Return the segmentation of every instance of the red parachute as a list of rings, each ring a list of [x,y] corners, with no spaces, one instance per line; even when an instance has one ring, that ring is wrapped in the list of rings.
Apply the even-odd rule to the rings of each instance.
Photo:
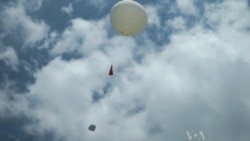
[[[113,74],[113,68],[112,64],[109,71],[109,75],[112,76]]]

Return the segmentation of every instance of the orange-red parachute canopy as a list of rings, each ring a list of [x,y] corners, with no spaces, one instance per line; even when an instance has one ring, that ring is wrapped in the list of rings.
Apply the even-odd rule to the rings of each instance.
[[[112,76],[113,74],[113,66],[111,64],[111,67],[109,71],[109,75]]]

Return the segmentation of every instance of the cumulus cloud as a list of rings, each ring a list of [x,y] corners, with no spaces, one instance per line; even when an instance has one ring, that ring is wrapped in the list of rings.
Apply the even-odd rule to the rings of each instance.
[[[86,50],[84,51],[95,49],[103,42],[103,39],[101,38],[105,38],[107,33],[100,29],[103,29],[105,25],[105,23],[103,20],[102,22],[90,21],[91,22],[78,18],[77,19],[73,19],[71,22],[71,27],[67,28],[63,33],[60,41],[56,43],[57,44],[53,47],[52,52],[54,54],[59,54],[76,50]],[[101,40],[96,40],[96,38],[100,39]],[[86,54],[88,53],[87,51]]]
[[[28,105],[30,104],[28,100],[30,98],[28,98],[23,95],[15,95],[15,90],[12,89],[16,86],[16,82],[9,79],[7,75],[4,75],[3,79],[1,79],[0,92],[0,119],[8,118],[11,117],[15,117],[26,116],[27,113],[24,112],[29,110],[29,109]]]
[[[82,2],[96,9],[96,11],[100,12],[101,10],[103,13],[104,7],[105,9],[108,5],[109,7],[109,3],[105,1],[101,0],[94,0],[90,1],[84,0],[75,0],[76,3]]]
[[[83,19],[78,18],[76,19],[72,19],[71,24],[63,33],[61,38],[55,45],[50,52],[54,55],[59,55],[68,52],[76,51],[83,55],[84,57],[88,57],[95,53],[99,49],[103,55],[109,56],[110,61],[112,60],[111,64],[112,63],[119,65],[120,64],[126,64],[128,59],[132,59],[131,53],[135,47],[135,42],[133,39],[125,37],[118,37],[108,38],[107,31],[108,27],[107,23],[108,23],[107,18],[105,18],[99,21],[87,21]]]
[[[171,19],[167,21],[166,20],[165,26],[170,27],[170,28],[178,31],[181,30],[186,30],[186,20],[182,17],[176,17],[172,19]]]
[[[21,36],[23,36],[19,38],[23,39],[25,44],[33,44],[44,39],[47,35],[49,30],[49,27],[44,21],[40,20],[35,20],[28,16],[26,12],[25,2],[19,1],[18,3],[14,3],[9,5],[9,6],[4,7],[4,11],[2,11],[2,17],[3,27],[5,32],[3,33],[8,34],[14,32],[21,32]],[[36,5],[36,4],[37,3],[33,4]],[[40,6],[41,5],[37,6],[40,7]],[[36,7],[35,5],[34,8]]]
[[[194,4],[195,0],[176,0],[176,3],[178,8],[183,14],[192,15],[197,15],[197,9]]]
[[[62,7],[62,9],[61,9],[63,13],[65,13],[70,16],[71,16],[72,13],[74,9],[73,10],[72,3],[71,3],[67,6]]]
[[[230,29],[237,29],[237,31],[246,32],[249,27],[249,23],[250,21],[248,11],[249,13],[249,7],[247,3],[247,1],[243,0],[240,1],[236,3],[235,1],[227,1],[219,4],[213,3],[205,5],[205,7],[206,11],[210,11],[206,13],[205,16],[207,20],[207,24],[220,28],[217,30],[225,30],[225,28]]]
[[[145,8],[147,12],[148,16],[148,24],[150,25],[154,25],[158,27],[160,26],[160,18],[157,12],[158,8],[158,6],[154,5],[147,5]]]
[[[7,47],[7,48],[3,50],[0,54],[0,60],[4,60],[5,63],[10,66],[14,69],[16,69],[17,65],[19,64],[19,60],[17,55],[15,51],[12,47]]]
[[[29,87],[30,92],[24,97],[17,97],[17,102],[24,106],[20,110],[36,122],[26,126],[25,130],[30,133],[41,134],[52,131],[59,137],[54,140],[64,139],[74,141],[80,140],[143,141],[188,140],[186,131],[203,131],[206,140],[212,140],[216,141],[225,140],[231,141],[238,140],[245,141],[249,140],[250,120],[249,112],[250,107],[249,86],[250,81],[249,40],[250,36],[249,31],[249,9],[246,1],[235,2],[229,1],[219,3],[205,4],[204,18],[188,29],[185,25],[186,21],[178,16],[167,21],[166,24],[178,30],[169,35],[170,42],[162,45],[160,51],[152,48],[159,48],[144,33],[134,38],[115,36],[109,36],[109,26],[106,18],[95,21],[88,21],[80,18],[72,19],[69,27],[65,29],[50,51],[56,58],[35,74],[36,82]],[[79,51],[83,56],[77,59],[66,61],[60,57],[64,52]],[[103,89],[109,82],[111,89],[97,102],[93,103],[93,93],[104,93]],[[35,106],[31,108],[24,103],[28,102],[26,97],[36,101]],[[95,123],[97,127],[96,132],[87,131],[88,125]],[[114,64],[114,76],[108,76],[108,71],[111,64]],[[151,22],[157,24],[157,13],[154,17]],[[224,18],[226,13],[231,13],[235,8],[237,12],[228,15]],[[142,61],[136,61],[139,53]],[[247,18],[241,19],[242,15]],[[141,43],[144,38],[145,44]],[[208,24],[212,28],[207,28]],[[144,49],[148,51],[139,50]]]
[[[26,0],[20,0],[19,2],[23,4],[26,10],[33,11],[37,11],[42,7],[44,0],[34,0],[30,1]]]

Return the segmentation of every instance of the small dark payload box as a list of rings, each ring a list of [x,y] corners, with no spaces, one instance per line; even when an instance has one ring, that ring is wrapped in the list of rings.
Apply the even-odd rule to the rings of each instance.
[[[95,125],[91,124],[88,129],[91,131],[95,131],[96,127]]]

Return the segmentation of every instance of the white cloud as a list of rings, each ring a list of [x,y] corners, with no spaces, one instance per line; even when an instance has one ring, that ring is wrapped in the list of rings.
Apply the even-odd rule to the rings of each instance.
[[[109,3],[107,1],[99,0],[90,0],[92,1],[84,0],[75,0],[77,4],[77,2],[83,2],[90,6],[94,8],[96,8],[96,10],[101,11],[103,11],[104,8],[108,6]]]
[[[68,52],[76,50],[82,50],[87,51],[86,54],[90,51],[97,48],[103,41],[104,40],[101,38],[106,38],[106,34],[108,34],[104,31],[100,29],[104,29],[105,23],[104,21],[100,22],[92,21],[89,22],[85,20],[78,18],[80,19],[73,19],[71,22],[71,27],[67,28],[63,33],[62,35],[62,39],[58,42],[56,44],[52,51],[54,54],[58,54],[66,52]],[[98,39],[100,40],[95,40]]]
[[[172,29],[179,30],[186,30],[186,22],[184,18],[182,17],[174,17],[174,18],[167,21],[166,22],[165,24],[167,25],[164,25]]]
[[[89,3],[97,7],[101,7],[102,8],[108,4],[107,2],[100,0],[93,0]]]
[[[5,31],[5,33],[18,32],[22,31],[21,32],[22,37],[20,38],[23,38],[25,43],[28,44],[32,44],[38,41],[40,41],[44,39],[47,35],[49,30],[49,27],[44,21],[34,20],[30,17],[27,15],[25,7],[23,6],[25,6],[21,1],[16,4],[10,5],[11,6],[6,6],[3,12],[2,13],[3,23]]]
[[[213,28],[217,30],[219,35],[224,41],[227,45],[227,50],[233,55],[233,59],[234,59],[234,55],[238,55],[242,57],[243,58],[247,58],[248,62],[249,60],[248,45],[249,33],[250,13],[249,15],[250,10],[247,6],[247,1],[242,0],[236,3],[233,1],[227,1],[219,5],[213,4],[206,5],[207,12],[205,15],[208,24]]]
[[[184,14],[191,15],[197,15],[197,9],[194,4],[195,0],[176,0],[177,7],[178,7],[180,11]]]
[[[30,103],[28,102],[28,98],[23,95],[15,95],[13,88],[16,84],[16,82],[9,79],[7,75],[3,75],[2,74],[3,78],[1,81],[0,98],[0,118],[9,118],[10,116],[15,117],[21,116],[25,115],[26,116],[29,110],[30,110],[28,106]]]
[[[57,55],[76,50],[83,54],[82,58],[69,61],[64,61],[57,57],[41,70],[36,73],[36,83],[29,87],[30,92],[27,96],[35,99],[39,102],[34,108],[28,109],[23,108],[25,113],[35,119],[36,123],[26,126],[26,130],[30,132],[36,132],[41,134],[48,130],[53,131],[58,135],[72,141],[81,140],[97,141],[98,140],[143,141],[188,140],[186,130],[204,131],[206,139],[217,141],[222,140],[232,141],[238,139],[249,140],[249,100],[250,67],[249,56],[250,32],[242,29],[248,28],[247,20],[241,20],[237,17],[249,17],[249,9],[245,6],[246,2],[233,3],[228,1],[207,6],[205,13],[205,21],[213,26],[213,30],[206,29],[201,21],[190,29],[184,28],[182,19],[178,17],[168,23],[181,31],[170,34],[170,43],[163,46],[161,51],[155,51],[156,46],[145,36],[139,36],[147,43],[144,48],[136,38],[128,38],[117,36],[109,38],[105,18],[98,21],[88,21],[81,19],[73,19],[70,26],[66,29],[52,50],[52,54]],[[97,103],[92,103],[92,94],[97,91],[102,94],[102,89],[110,81],[112,88],[106,96]],[[142,60],[140,64],[134,59],[139,52],[134,52],[137,48],[148,49],[147,51],[141,51]],[[111,77],[107,75],[110,64],[114,64],[115,75]],[[96,132],[88,132],[88,125],[93,123],[97,125]],[[229,13],[238,6],[242,8],[237,8],[237,12],[227,18],[223,18],[225,13]],[[229,26],[232,22],[234,26]]]
[[[32,96],[42,101],[42,105],[35,109],[33,116],[39,120],[38,125],[32,126],[25,128],[29,131],[34,131],[39,132],[48,130],[53,130],[60,135],[66,135],[67,140],[87,139],[91,139],[91,135],[86,132],[88,125],[92,123],[97,124],[97,129],[96,134],[99,134],[98,138],[102,137],[113,140],[111,136],[106,136],[108,130],[105,130],[105,127],[112,131],[119,132],[116,130],[122,130],[127,131],[123,134],[124,138],[128,134],[133,138],[137,139],[137,134],[126,129],[131,127],[125,123],[130,121],[120,115],[116,106],[119,106],[120,97],[114,96],[116,99],[111,99],[95,105],[91,104],[92,100],[92,92],[98,90],[102,93],[102,89],[107,81],[112,81],[107,75],[110,64],[108,58],[99,52],[98,51],[86,59],[65,62],[58,58],[52,62],[40,72],[36,76],[38,81],[30,89]],[[120,95],[119,89],[114,87],[119,93],[111,95]],[[140,119],[134,119],[136,123]],[[120,123],[119,119],[125,121]],[[117,136],[115,138],[117,139],[121,136]],[[54,99],[50,99],[52,95]],[[42,127],[38,129],[36,126]]]
[[[220,4],[215,3],[207,4],[205,6],[206,11],[208,11],[205,15],[208,21],[206,22],[212,26],[217,26],[218,24],[218,28],[228,28],[230,29],[235,28],[241,31],[246,31],[246,28],[249,28],[250,17],[249,16],[249,11],[250,11],[246,0],[234,1],[229,1],[231,0],[227,1],[226,1]]]
[[[145,9],[148,15],[148,24],[151,25],[157,25],[155,26],[160,27],[160,18],[157,11],[158,10],[158,6],[156,5],[149,5],[145,6]]]
[[[71,3],[67,6],[61,8],[63,9],[61,9],[63,13],[66,13],[67,15],[71,16],[72,13],[74,9],[73,10],[72,3]]]
[[[4,60],[5,63],[10,66],[14,69],[16,69],[17,65],[19,64],[19,60],[17,55],[15,51],[12,47],[8,47],[4,50],[2,50],[4,51],[0,53],[0,61],[1,59]]]
[[[9,106],[9,101],[7,96],[7,92],[6,91],[1,89],[0,92],[0,118],[7,117],[9,116],[8,110]]]
[[[18,2],[22,3],[22,4],[25,8],[27,10],[32,11],[36,11],[40,9],[42,7],[44,0],[31,0],[33,1],[25,0],[21,0]]]
[[[63,53],[74,51],[76,51],[84,55],[84,57],[88,57],[95,53],[97,50],[101,50],[103,54],[107,55],[112,60],[111,64],[112,63],[119,65],[126,64],[128,59],[132,58],[131,54],[133,50],[134,47],[135,49],[135,42],[133,39],[125,37],[118,37],[108,38],[107,33],[107,26],[108,28],[107,22],[108,24],[107,18],[105,18],[99,21],[88,21],[78,18],[77,19],[73,19],[72,22],[71,26],[66,29],[63,33],[61,39],[56,43],[51,52],[55,55],[59,55]]]

